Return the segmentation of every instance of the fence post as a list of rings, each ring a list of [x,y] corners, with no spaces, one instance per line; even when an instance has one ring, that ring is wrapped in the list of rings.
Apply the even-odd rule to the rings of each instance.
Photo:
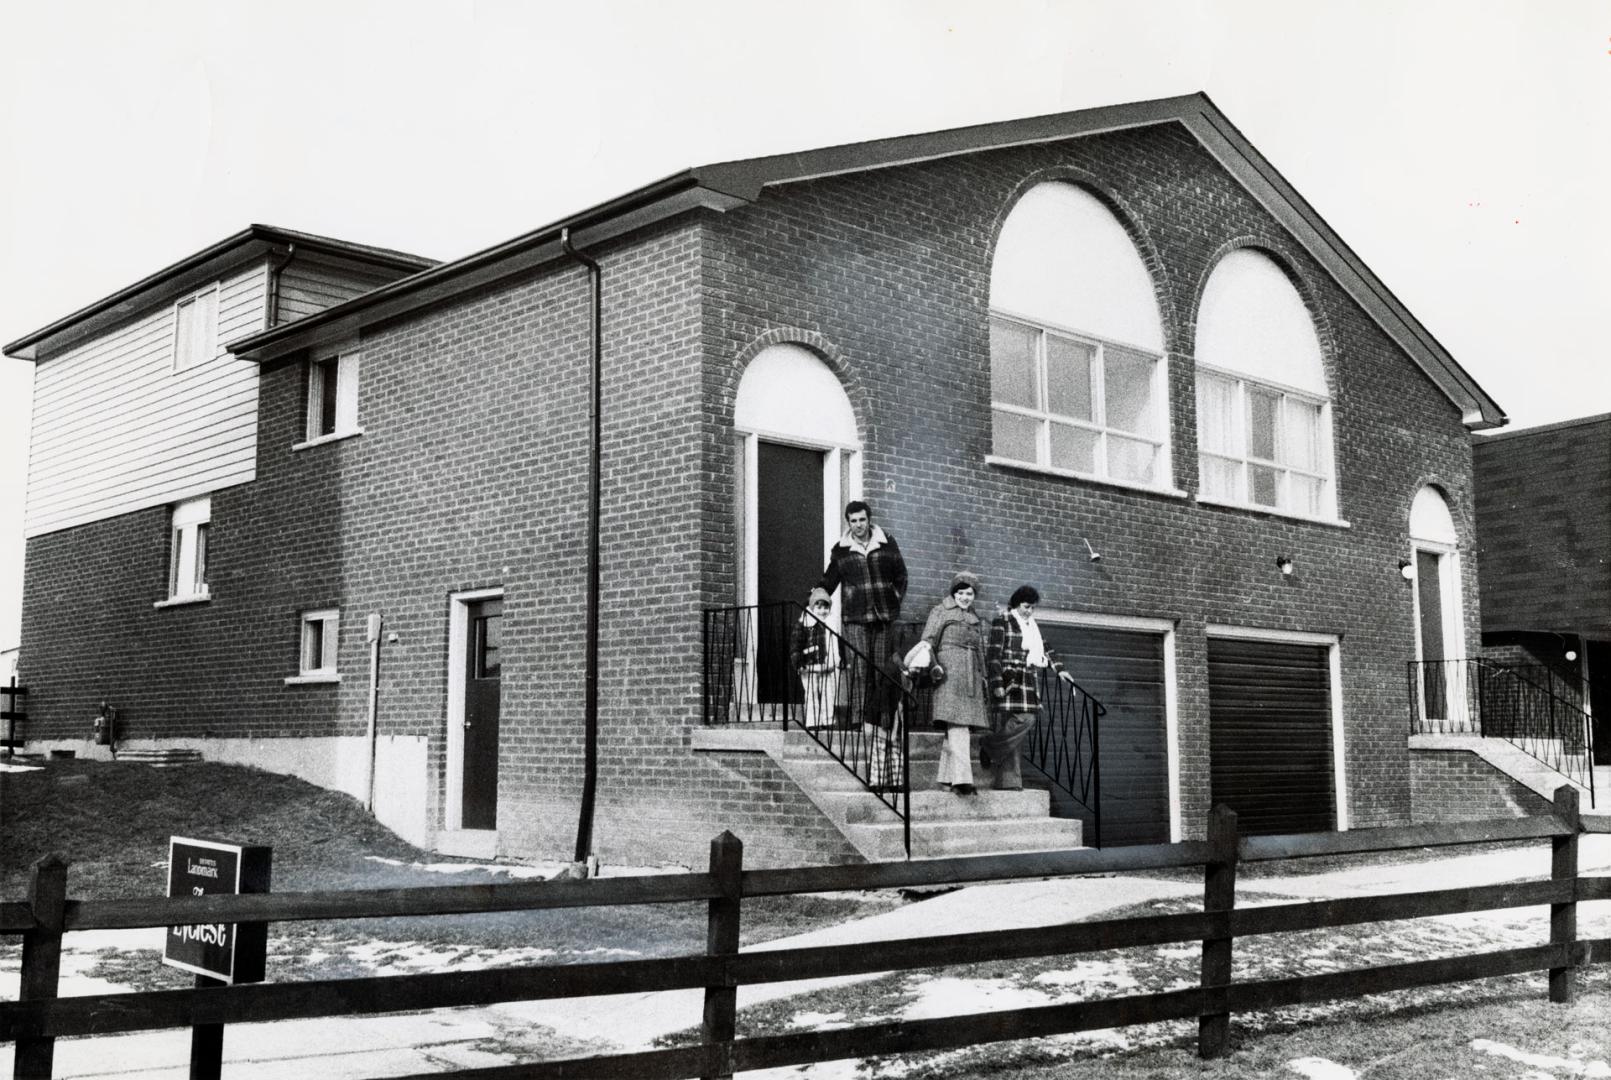
[[[729,956],[737,954],[739,948],[742,858],[743,843],[728,830],[711,840],[709,871],[723,895],[709,902],[707,940],[707,956]],[[711,1050],[711,1067],[704,1080],[716,1080],[732,1076],[732,1042],[736,1033],[736,1003],[737,987],[724,975],[720,985],[707,985],[705,992],[701,1039]]]
[[[66,893],[67,862],[58,854],[52,853],[39,860],[32,869],[29,902],[36,927],[24,933],[19,1000],[24,1001],[53,999],[57,998]],[[54,1037],[29,1037],[16,1040],[14,1054],[14,1080],[48,1080],[52,1076]]]
[[[1578,839],[1580,824],[1579,792],[1574,786],[1563,784],[1555,790],[1554,813],[1571,831],[1566,835],[1552,837],[1552,854],[1551,877],[1556,882],[1567,881],[1572,883],[1575,897],[1578,874]],[[1550,924],[1550,944],[1564,944],[1567,949],[1567,966],[1549,969],[1549,1001],[1557,1003],[1571,1003],[1575,996],[1575,969],[1572,965],[1571,951],[1577,936],[1577,905],[1574,901],[1551,905]]]
[[[1227,929],[1227,936],[1220,938],[1205,938],[1203,942],[1200,983],[1203,993],[1199,1024],[1199,1056],[1206,1059],[1222,1056],[1227,1052],[1229,1028],[1228,990],[1232,973],[1233,941]],[[1222,804],[1215,807],[1209,817],[1208,836],[1212,856],[1205,867],[1204,913],[1229,912],[1234,908],[1238,851],[1237,814]]]

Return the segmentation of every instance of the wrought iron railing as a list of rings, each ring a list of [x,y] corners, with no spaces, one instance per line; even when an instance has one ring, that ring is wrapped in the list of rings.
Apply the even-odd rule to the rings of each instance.
[[[1535,681],[1534,673],[1525,667],[1513,667],[1479,658],[1410,662],[1407,666],[1413,734],[1474,734],[1503,739],[1585,789],[1595,806],[1591,716],[1581,707],[1581,700],[1560,694],[1549,685]]]
[[[1038,674],[1041,709],[1024,745],[1024,760],[1043,773],[1089,812],[1092,819],[1090,846],[1101,847],[1101,827],[1099,721],[1106,709],[1076,684],[1066,683],[1048,668],[1042,668]]]
[[[917,705],[907,681],[900,674],[898,653],[884,669],[795,601],[761,605],[707,609],[704,613],[704,720],[707,725],[777,723],[786,731],[799,728],[902,820],[905,849],[910,855],[910,727]],[[823,645],[816,654],[797,653],[794,647],[797,631],[819,631]]]

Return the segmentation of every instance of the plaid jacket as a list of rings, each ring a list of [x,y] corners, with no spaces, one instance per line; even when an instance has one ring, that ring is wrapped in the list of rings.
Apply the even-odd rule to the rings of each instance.
[[[986,656],[986,666],[992,707],[999,711],[1014,713],[1035,713],[1039,707],[1039,696],[1036,670],[1026,666],[1026,652],[1019,626],[1009,613],[1003,612],[992,621]],[[1065,670],[1048,649],[1049,673],[1055,677]]]
[[[818,586],[831,595],[836,588],[841,588],[841,619],[848,623],[892,623],[898,618],[907,587],[907,572],[903,557],[893,537],[874,525],[865,555],[854,547],[848,533],[830,548],[828,565]]]

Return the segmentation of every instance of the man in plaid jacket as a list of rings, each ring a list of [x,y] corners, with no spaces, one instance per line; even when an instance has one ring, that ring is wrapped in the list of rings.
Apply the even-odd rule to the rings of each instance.
[[[846,533],[830,548],[828,565],[818,586],[831,596],[836,588],[841,590],[841,620],[844,638],[853,651],[846,664],[853,670],[864,665],[855,654],[867,657],[873,669],[885,670],[892,653],[891,626],[898,619],[908,582],[905,562],[893,537],[872,522],[869,505],[857,499],[845,506]],[[888,726],[893,718],[879,715],[876,678],[870,670],[850,673],[853,688],[851,698],[857,721]]]

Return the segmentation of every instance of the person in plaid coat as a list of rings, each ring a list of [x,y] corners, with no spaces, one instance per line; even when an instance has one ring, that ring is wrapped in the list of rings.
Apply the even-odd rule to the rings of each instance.
[[[992,732],[980,743],[980,764],[993,772],[991,787],[998,790],[1022,790],[1021,747],[1033,726],[1040,707],[1038,675],[1047,668],[1072,686],[1075,680],[1046,648],[1033,612],[1041,597],[1032,585],[1022,585],[1010,596],[1007,610],[992,621],[986,655],[987,678],[992,711]]]
[[[898,619],[908,583],[906,565],[895,539],[871,521],[870,506],[857,499],[845,507],[846,532],[830,549],[827,566],[818,587],[830,596],[840,589],[842,634],[851,651],[844,661],[852,670],[870,662],[871,668],[886,669],[892,654],[891,626]],[[889,728],[894,720],[879,709],[876,682],[870,671],[853,670],[846,673],[853,685],[863,688],[851,703],[855,721]]]

